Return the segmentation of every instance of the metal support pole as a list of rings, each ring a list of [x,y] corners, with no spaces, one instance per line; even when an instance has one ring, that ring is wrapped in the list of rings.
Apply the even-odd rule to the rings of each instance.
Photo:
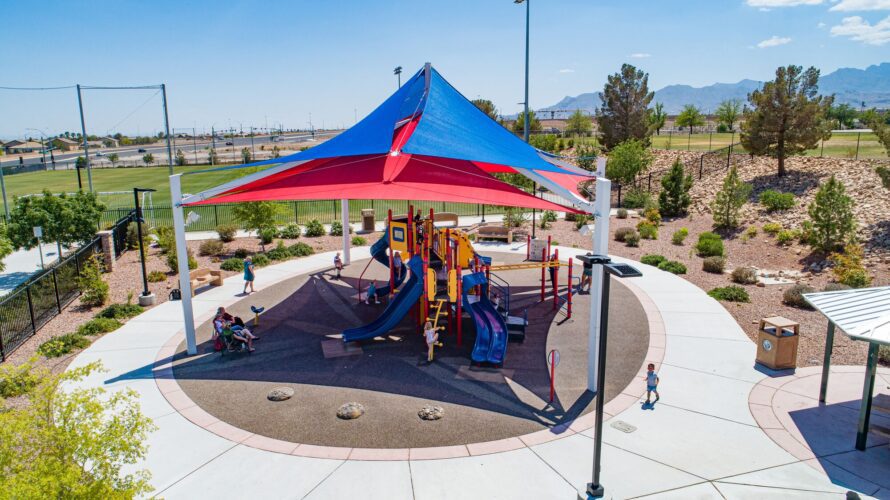
[[[821,380],[819,402],[824,403],[826,399],[827,390],[833,345],[833,339],[835,331],[835,325],[833,322],[829,321],[826,338],[822,371]]]
[[[146,297],[150,295],[149,289],[148,288],[147,275],[143,242],[142,223],[143,218],[139,201],[139,189],[134,187],[133,191],[134,195],[135,213],[140,257],[143,285],[143,291],[142,296]]]
[[[197,350],[191,288],[188,261],[188,256],[185,235],[185,223],[182,205],[181,174],[170,175],[171,203],[171,209],[175,236],[181,298],[187,352],[190,356],[197,354]]]
[[[161,84],[163,113],[164,115],[164,123],[168,156],[168,164],[169,174],[173,176],[173,156],[169,128],[169,124],[167,103],[166,88],[165,84]]]
[[[603,313],[600,320],[597,371],[596,408],[595,433],[594,437],[593,478],[592,482],[587,484],[587,495],[593,497],[604,497],[604,489],[600,481],[604,401],[606,353],[608,326],[608,309],[610,289],[610,276],[606,274],[601,264],[599,269],[604,276],[601,289],[601,299],[599,303],[599,308]]]
[[[858,160],[859,151],[860,145],[861,136],[861,132],[858,132],[857,135],[857,144],[856,148],[855,159]]]
[[[84,112],[83,111],[81,85],[76,84],[78,104],[83,138],[83,146],[85,161],[85,165],[87,172],[88,188],[90,192],[93,192],[93,187],[91,175],[91,163],[89,155],[89,149],[85,124]]]
[[[558,253],[558,249],[555,250],[553,261],[552,259],[550,263],[555,263],[556,268],[552,267],[549,268],[551,275],[553,279],[551,284],[553,289],[553,309],[554,311],[558,310],[559,306],[558,286],[559,266]]]
[[[548,258],[546,254],[546,249],[542,249],[542,254],[541,277],[541,302],[544,302],[545,298],[545,285],[546,263],[548,262]]]
[[[870,416],[872,405],[872,398],[874,387],[876,373],[879,344],[872,342],[869,345],[862,399],[860,407],[860,410],[856,442],[856,449],[863,451],[866,449],[869,428]]]
[[[6,222],[8,223],[10,218],[9,210],[9,206],[7,200],[7,196],[6,192],[4,176],[3,172],[3,168],[4,167],[0,166],[0,191],[2,191],[2,199],[4,207],[5,217]]]
[[[590,309],[590,317],[588,331],[588,381],[587,386],[588,390],[595,391],[598,383],[597,371],[599,344],[599,323],[601,314],[606,314],[601,309],[600,302],[596,296],[600,291],[604,277],[604,271],[601,266],[593,266],[592,271],[590,288],[591,292]],[[608,255],[609,227],[609,205],[610,181],[604,178],[598,178],[596,184],[595,202],[597,215],[594,226],[592,250],[595,255]],[[597,159],[598,162],[606,163],[604,159]]]
[[[194,161],[197,166],[198,163],[197,151],[196,136],[196,132],[194,126],[193,128],[193,133],[192,137],[193,139],[193,143]]]
[[[349,199],[342,199],[341,204],[342,234],[343,253],[342,258],[343,264],[347,267],[351,261],[350,250],[351,244],[349,218]]]

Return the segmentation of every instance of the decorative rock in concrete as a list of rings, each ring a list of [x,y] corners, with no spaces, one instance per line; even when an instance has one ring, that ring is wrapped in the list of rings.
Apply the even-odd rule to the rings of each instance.
[[[359,403],[355,402],[351,402],[343,405],[338,409],[337,413],[337,417],[346,420],[357,419],[365,413],[365,407]]]
[[[418,416],[423,420],[432,421],[441,419],[444,415],[444,410],[442,407],[431,405],[426,405],[418,412]]]
[[[287,387],[278,387],[269,392],[267,398],[271,401],[284,401],[290,399],[294,394],[294,389]]]

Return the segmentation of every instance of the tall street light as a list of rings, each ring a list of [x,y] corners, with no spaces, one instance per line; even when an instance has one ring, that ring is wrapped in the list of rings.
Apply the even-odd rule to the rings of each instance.
[[[402,68],[401,66],[397,66],[394,70],[393,74],[397,76],[397,88],[400,88],[401,86],[400,80],[400,76],[402,72]]]
[[[525,50],[525,77],[524,108],[524,118],[523,139],[527,144],[529,141],[529,70],[529,31],[530,9],[530,0],[514,0],[514,4],[526,3],[526,30],[525,37],[526,41]],[[533,208],[532,233],[532,238],[535,238],[535,229],[536,209]],[[533,196],[537,189],[536,183],[533,182]]]
[[[25,130],[29,130],[39,132],[41,135],[42,141],[42,147],[41,151],[42,155],[42,161],[44,170],[46,170],[46,153],[47,149],[46,140],[46,134],[42,130],[34,128],[28,128]]]
[[[611,277],[622,278],[641,277],[642,273],[630,265],[612,263],[608,256],[587,254],[579,257],[581,261],[587,264],[601,265],[607,275],[603,275],[601,290],[599,337],[597,372],[596,411],[593,464],[592,471],[592,482],[587,485],[587,497],[599,498],[604,496],[604,488],[600,481],[602,441],[603,413],[605,394],[605,375],[610,285]]]
[[[155,295],[150,292],[148,288],[147,275],[145,260],[143,241],[142,223],[144,220],[140,205],[139,194],[145,192],[155,192],[155,189],[133,187],[134,196],[136,224],[142,274],[143,284],[143,291],[139,298],[139,304],[142,306],[154,305],[156,301]]]

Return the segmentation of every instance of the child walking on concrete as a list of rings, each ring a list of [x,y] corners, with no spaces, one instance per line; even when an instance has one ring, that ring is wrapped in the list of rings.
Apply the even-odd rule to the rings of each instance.
[[[339,280],[341,279],[341,272],[344,266],[340,254],[340,252],[337,252],[334,259],[334,265],[336,269],[337,273],[336,275],[336,279]]]
[[[655,366],[653,363],[649,363],[647,368],[648,370],[646,375],[647,385],[647,395],[646,404],[650,404],[650,396],[653,391],[656,397],[655,399],[656,403],[660,398],[657,388],[658,384],[660,380],[655,370]]]

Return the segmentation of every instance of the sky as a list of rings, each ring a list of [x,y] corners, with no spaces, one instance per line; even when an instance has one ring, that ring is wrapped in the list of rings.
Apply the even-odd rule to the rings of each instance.
[[[490,98],[504,115],[520,111],[523,98],[526,5],[507,0],[263,1],[31,1],[19,3],[2,0],[4,69],[0,73],[0,87],[48,87],[78,84],[112,86],[166,84],[170,124],[176,131],[260,127],[309,128],[349,126],[383,101],[398,86],[392,68],[404,67],[403,81],[429,61],[467,98]],[[744,79],[769,80],[781,64],[815,65],[825,74],[841,67],[862,68],[890,60],[890,0],[530,0],[530,105],[533,109],[553,105],[565,96],[601,90],[606,77],[627,61],[649,73],[651,90],[678,83],[700,86]],[[71,88],[47,91],[0,90],[0,138],[7,139],[80,130],[76,91]],[[85,90],[82,96],[88,133],[149,134],[162,130],[161,97],[156,90],[101,91]]]

